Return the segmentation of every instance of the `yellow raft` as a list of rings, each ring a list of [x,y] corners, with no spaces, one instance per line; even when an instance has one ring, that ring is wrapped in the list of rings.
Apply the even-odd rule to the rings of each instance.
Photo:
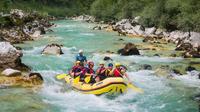
[[[70,77],[70,75],[65,74],[61,74],[56,76],[57,79],[64,79],[66,83],[71,85],[74,89],[86,94],[91,94],[100,95],[105,93],[114,94],[120,94],[125,92],[126,91],[127,91],[128,86],[125,82],[123,78],[110,77],[105,79],[102,81],[92,84],[88,84],[81,82],[79,82],[75,83],[74,79]],[[61,78],[62,77],[64,78]]]

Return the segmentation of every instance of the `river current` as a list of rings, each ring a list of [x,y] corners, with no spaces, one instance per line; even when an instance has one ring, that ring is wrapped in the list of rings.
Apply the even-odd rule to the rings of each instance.
[[[92,30],[93,24],[75,21],[66,20],[54,21],[56,26],[51,28],[54,32],[46,33],[43,38],[35,41],[27,42],[17,45],[18,46],[22,47],[24,55],[22,60],[26,65],[31,66],[33,71],[41,73],[44,78],[44,83],[41,88],[37,89],[18,88],[8,88],[0,90],[0,112],[23,112],[21,111],[29,112],[198,112],[199,107],[197,102],[191,99],[192,97],[200,92],[199,85],[200,81],[194,77],[186,75],[187,76],[178,76],[174,79],[169,79],[155,75],[155,70],[141,70],[140,67],[143,64],[149,64],[153,66],[157,66],[161,64],[172,65],[174,64],[185,63],[184,58],[175,57],[177,58],[150,56],[146,55],[140,56],[128,56],[126,57],[115,54],[107,54],[106,51],[112,51],[116,52],[118,49],[123,47],[125,42],[142,43],[142,38],[130,38],[117,36],[117,33]],[[120,62],[123,64],[128,66],[128,72],[129,76],[134,83],[145,91],[143,95],[130,90],[126,93],[113,98],[110,98],[104,95],[99,96],[82,94],[74,91],[64,85],[64,83],[56,80],[55,78],[56,74],[65,73],[69,70],[75,60],[75,56],[79,49],[83,49],[88,59],[89,60],[93,60],[96,64],[106,56],[111,57],[116,62]],[[49,55],[42,55],[41,52],[44,47],[50,43],[56,43],[64,45],[62,47],[64,54],[59,56]],[[123,38],[125,41],[119,41],[119,38]],[[145,54],[145,51],[140,51],[144,54]]]

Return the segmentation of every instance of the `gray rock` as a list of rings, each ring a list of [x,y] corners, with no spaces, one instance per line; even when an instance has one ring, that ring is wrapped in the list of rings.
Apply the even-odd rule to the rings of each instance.
[[[163,36],[163,34],[164,30],[162,29],[157,29],[155,33],[155,35],[159,36]]]
[[[50,44],[48,45],[43,49],[42,54],[46,54],[55,55],[59,55],[63,54],[61,47],[61,45],[55,44]]]
[[[145,34],[147,35],[151,35],[155,34],[156,30],[156,28],[154,27],[150,28],[145,28]]]
[[[6,69],[0,74],[10,77],[13,76],[17,76],[21,75],[21,71],[12,69],[10,68]]]
[[[193,46],[194,47],[196,47],[200,46],[200,33],[195,32],[191,32],[191,34],[190,39]]]
[[[8,42],[0,42],[0,68],[4,68],[2,69],[9,68],[16,68],[24,66],[21,62],[21,61],[20,57],[22,56],[22,52],[19,50],[18,50]]]

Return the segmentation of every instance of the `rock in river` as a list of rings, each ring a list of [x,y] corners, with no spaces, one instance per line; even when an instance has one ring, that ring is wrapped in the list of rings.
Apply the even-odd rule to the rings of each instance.
[[[124,48],[118,50],[118,54],[120,54],[124,56],[135,55],[140,55],[139,51],[133,43],[127,43]]]
[[[21,71],[12,69],[10,68],[6,69],[1,73],[1,74],[5,76],[20,76],[21,75]]]
[[[21,64],[21,59],[20,59],[22,55],[22,52],[19,50],[18,50],[8,42],[0,42],[0,69],[13,68],[23,70],[29,70],[29,68],[25,65],[22,63]]]
[[[46,54],[55,55],[59,55],[63,54],[61,47],[61,45],[55,44],[50,44],[48,45],[43,49],[42,54]]]

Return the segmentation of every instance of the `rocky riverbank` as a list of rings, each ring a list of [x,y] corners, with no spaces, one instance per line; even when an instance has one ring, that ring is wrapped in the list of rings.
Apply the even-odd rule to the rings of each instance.
[[[38,73],[31,73],[31,68],[21,62],[21,58],[23,55],[21,50],[16,48],[8,42],[0,42],[0,87],[16,86],[23,87],[32,87],[36,85],[41,85],[43,81],[43,80],[42,76]]]
[[[98,25],[94,27],[93,26],[93,30],[99,30],[114,31],[118,32],[118,35],[121,36],[138,37],[142,37],[144,38],[143,42],[156,43],[164,43],[164,44],[168,43],[172,43],[176,44],[176,47],[173,49],[176,51],[182,51],[181,56],[185,58],[200,58],[200,33],[198,32],[191,32],[193,31],[188,32],[178,31],[180,30],[172,31],[168,31],[164,29],[161,29],[154,27],[149,28],[145,27],[139,23],[140,16],[139,18],[139,16],[132,19],[123,19],[117,22],[111,22],[108,24],[102,24],[104,23],[103,21],[99,22],[97,22]],[[81,15],[83,16],[74,17],[70,19],[76,20],[90,22],[96,22],[95,17],[86,15]],[[152,47],[150,47],[154,50],[156,50],[158,48]],[[175,56],[174,54],[173,58]]]
[[[23,55],[21,48],[17,48],[11,44],[22,43],[25,41],[28,41],[38,39],[43,33],[44,35],[50,26],[54,25],[48,21],[56,18],[49,17],[45,17],[36,12],[32,12],[28,13],[21,10],[16,9],[12,9],[9,14],[5,14],[1,13],[0,18],[2,20],[0,23],[0,75],[0,86],[13,86],[28,87],[32,87],[35,85],[41,85],[43,81],[43,80],[42,76],[38,73],[33,73],[31,72],[31,68],[26,65],[22,63],[21,58]]]
[[[45,17],[36,12],[32,12],[28,13],[21,10],[16,9],[12,9],[9,14],[1,14],[0,16],[1,20],[3,20],[0,25],[0,41],[5,41],[13,43],[21,43],[24,41],[34,40],[40,37],[40,35],[45,34],[49,27],[53,25],[53,24],[49,22],[49,19],[53,19],[50,17]]]

